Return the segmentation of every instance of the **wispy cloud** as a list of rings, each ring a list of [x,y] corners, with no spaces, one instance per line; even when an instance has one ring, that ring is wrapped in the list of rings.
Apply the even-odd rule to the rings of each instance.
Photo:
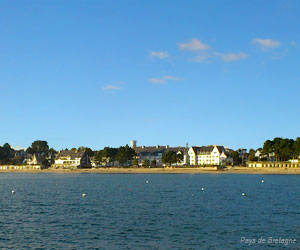
[[[198,39],[193,39],[188,42],[186,43],[180,43],[179,45],[179,49],[182,50],[193,51],[206,50],[210,48],[210,46],[205,44],[201,41]]]
[[[246,59],[248,58],[248,55],[242,52],[234,53],[219,53],[215,52],[214,54],[219,57],[224,61],[226,62],[230,62]]]
[[[256,38],[252,40],[251,43],[254,44],[258,45],[262,50],[265,50],[271,48],[275,48],[280,46],[280,42],[275,40],[269,39],[264,39]]]
[[[150,78],[149,81],[154,84],[165,84],[169,81],[176,81],[180,79],[174,76],[166,75],[165,76],[158,78]]]
[[[154,84],[164,84],[166,82],[165,79],[161,78],[150,78],[149,81]]]
[[[150,51],[150,56],[153,57],[159,58],[160,59],[164,59],[169,58],[169,56],[168,52],[164,51],[152,51],[151,53]]]
[[[212,58],[213,56],[212,54],[205,52],[207,51],[202,51],[204,52],[199,53],[196,57],[191,60],[191,61],[199,63],[207,63],[209,58]]]
[[[119,90],[122,88],[120,86],[108,84],[109,85],[107,85],[101,89],[104,91],[110,91]]]
[[[176,81],[180,79],[178,78],[173,76],[167,75],[163,77],[165,80],[171,80]]]

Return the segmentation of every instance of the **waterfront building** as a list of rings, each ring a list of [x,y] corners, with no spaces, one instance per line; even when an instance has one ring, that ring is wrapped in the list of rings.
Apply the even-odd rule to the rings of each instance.
[[[32,156],[30,153],[29,158],[26,159],[26,163],[29,165],[42,165],[43,163],[43,159],[42,155],[34,153]]]
[[[160,145],[154,146],[137,146],[136,141],[137,140],[132,140],[130,143],[132,148],[134,149],[137,155],[136,158],[138,161],[139,165],[141,165],[145,161],[143,160],[147,160],[151,163],[153,161],[157,162],[156,163],[156,166],[162,166],[163,164],[161,159],[162,159],[163,154],[167,151],[172,151],[177,153],[178,154],[184,154],[184,157],[187,151],[187,149],[183,147],[169,147],[169,145],[163,146],[158,146]],[[184,160],[181,162],[179,162],[174,165],[184,165]]]
[[[91,168],[92,166],[89,158],[87,153],[85,151],[71,150],[63,150],[58,153],[55,160],[54,164],[51,166],[54,168],[67,168],[71,169],[86,168]]]
[[[215,145],[212,145],[208,146],[200,146],[202,147],[194,146],[189,148],[187,156],[186,164],[194,166],[202,165],[212,165],[217,166],[221,165],[232,164],[231,150],[222,146]]]

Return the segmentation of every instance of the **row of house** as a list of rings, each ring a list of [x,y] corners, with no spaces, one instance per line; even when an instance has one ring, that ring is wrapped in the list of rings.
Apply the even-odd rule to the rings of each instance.
[[[131,141],[131,146],[135,151],[137,155],[136,158],[141,166],[145,160],[147,160],[157,166],[163,166],[162,157],[166,151],[172,151],[178,154],[183,154],[183,160],[174,164],[174,165],[187,166],[185,165],[196,166],[215,166],[231,164],[233,162],[230,154],[231,150],[223,146],[213,145],[200,147],[196,146],[188,147],[188,144],[184,147],[169,147],[168,145],[164,146],[137,146],[135,141]],[[52,162],[51,168],[63,168],[72,169],[98,167],[103,166],[102,164],[98,163],[84,151],[78,150],[62,150],[55,155],[47,156],[36,154],[31,155],[29,154],[25,155],[25,152],[17,152],[25,158],[24,163],[24,168],[29,168],[25,166],[43,166],[45,163],[45,159],[48,161],[47,166]],[[110,166],[108,162],[105,166]]]
[[[157,166],[163,165],[161,160],[163,155],[165,151],[173,151],[179,154],[183,154],[183,161],[179,162],[173,165],[207,166],[207,165],[214,166],[225,165],[232,164],[232,159],[231,154],[232,150],[225,147],[216,145],[204,146],[201,147],[197,146],[188,147],[188,143],[185,147],[179,147],[159,146],[152,146],[148,147],[144,146],[137,147],[135,139],[130,142],[132,148],[136,151],[138,159],[140,166],[144,160],[149,160],[149,162],[155,160]]]

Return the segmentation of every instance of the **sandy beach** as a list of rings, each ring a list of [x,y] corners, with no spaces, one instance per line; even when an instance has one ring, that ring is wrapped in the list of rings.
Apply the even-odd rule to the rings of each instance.
[[[33,170],[0,170],[0,173],[56,173],[60,174],[67,173],[80,173],[117,174],[300,174],[300,169],[294,168],[258,168],[236,167],[229,167],[223,169],[217,170],[213,170],[209,168],[111,168],[89,169],[79,169],[75,170],[63,169],[55,169]]]

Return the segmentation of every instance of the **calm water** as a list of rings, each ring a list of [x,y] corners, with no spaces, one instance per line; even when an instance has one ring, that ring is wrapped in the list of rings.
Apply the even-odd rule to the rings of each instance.
[[[48,174],[0,174],[0,249],[242,249],[267,249],[296,248],[300,247],[300,176],[274,175],[186,174]],[[296,239],[296,243],[285,246],[283,243],[268,243],[268,237],[290,239]],[[241,242],[241,237],[257,240],[249,246],[246,242]],[[261,238],[267,241],[256,243]],[[16,190],[13,196],[10,190]],[[86,197],[82,197],[82,193],[87,193]],[[261,183],[262,178],[265,182]],[[246,195],[242,196],[243,191]]]

